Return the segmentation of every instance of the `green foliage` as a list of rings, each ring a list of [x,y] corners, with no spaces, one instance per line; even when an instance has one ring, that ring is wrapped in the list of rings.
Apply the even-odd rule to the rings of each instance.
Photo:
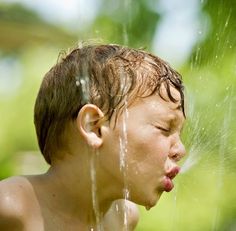
[[[34,12],[18,4],[0,4],[0,48],[2,53],[6,54],[10,53],[12,55],[24,53],[23,49],[25,49],[30,46],[38,46],[47,44],[50,46],[70,46],[76,42],[77,38],[76,34],[69,33],[64,29],[46,22],[42,19]]]
[[[226,59],[229,54],[235,53],[236,45],[236,23],[235,25],[236,17],[236,2],[231,0],[206,0],[208,1],[203,1],[204,3],[202,11],[206,14],[206,19],[203,26],[206,31],[207,36],[204,40],[199,42],[193,52],[191,59],[189,59],[193,61],[197,56],[201,56],[195,64],[199,67],[203,64],[216,65],[222,63]]]
[[[31,24],[35,25],[35,23],[43,23],[42,19],[34,12],[31,10],[24,7],[23,5],[19,4],[7,4],[1,3],[0,8],[0,19],[5,21],[17,21],[23,23],[33,23]]]
[[[159,15],[151,9],[147,2],[142,0],[134,1],[130,1],[130,4],[126,5],[122,4],[121,5],[122,1],[108,1],[104,0],[104,5],[107,5],[108,7],[101,9],[101,11],[91,28],[88,28],[88,35],[94,37],[101,38],[112,43],[124,44],[135,48],[146,47],[150,47],[154,34],[156,26],[159,20]],[[113,3],[115,6],[111,7]],[[96,33],[92,32],[96,31]]]

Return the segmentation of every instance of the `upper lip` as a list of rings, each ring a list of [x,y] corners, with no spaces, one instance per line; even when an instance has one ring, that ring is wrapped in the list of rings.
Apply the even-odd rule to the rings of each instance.
[[[171,179],[173,179],[180,171],[180,167],[176,166],[172,168],[166,173],[166,176]]]

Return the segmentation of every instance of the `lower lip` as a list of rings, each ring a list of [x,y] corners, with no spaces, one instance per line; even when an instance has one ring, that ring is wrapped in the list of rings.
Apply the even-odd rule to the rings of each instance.
[[[165,176],[164,181],[163,179],[163,183],[164,191],[169,192],[174,188],[174,185],[172,181],[169,177]]]

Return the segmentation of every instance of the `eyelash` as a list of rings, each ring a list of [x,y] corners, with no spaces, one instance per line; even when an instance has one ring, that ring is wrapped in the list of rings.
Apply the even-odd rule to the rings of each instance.
[[[156,126],[156,128],[161,130],[167,133],[171,133],[169,132],[172,130],[168,129],[158,126]]]

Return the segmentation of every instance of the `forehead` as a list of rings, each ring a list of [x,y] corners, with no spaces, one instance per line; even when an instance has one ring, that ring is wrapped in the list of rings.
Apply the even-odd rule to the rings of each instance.
[[[185,118],[184,114],[182,110],[181,101],[181,96],[179,91],[170,85],[170,90],[171,96],[177,101],[175,102],[171,101],[169,97],[166,89],[164,85],[160,85],[160,94],[157,92],[152,95],[145,97],[138,97],[133,95],[132,100],[127,102],[129,118],[134,116],[136,121],[151,120],[155,120],[159,119],[167,121],[179,122],[183,125]],[[115,111],[110,121],[113,126],[116,127],[116,121],[122,121],[122,118],[125,112],[125,108],[124,107],[120,110]]]
[[[176,101],[175,103],[170,100],[168,95],[167,90],[163,84],[160,87],[160,93],[164,100],[168,102],[169,100],[171,104],[172,103],[174,104],[171,106],[176,107],[176,105],[181,105],[181,97],[180,93],[177,89],[170,85],[170,92],[172,96]]]
[[[137,113],[137,115],[141,114],[144,116],[151,116],[162,119],[171,120],[179,119],[184,122],[184,117],[181,105],[181,98],[180,94],[178,90],[171,86],[170,89],[171,94],[176,101],[177,102],[172,102],[169,98],[165,87],[161,85],[160,91],[160,95],[157,93],[148,97],[140,98],[136,99],[133,105],[132,104],[130,108],[131,112],[134,108],[135,109],[135,113]]]

